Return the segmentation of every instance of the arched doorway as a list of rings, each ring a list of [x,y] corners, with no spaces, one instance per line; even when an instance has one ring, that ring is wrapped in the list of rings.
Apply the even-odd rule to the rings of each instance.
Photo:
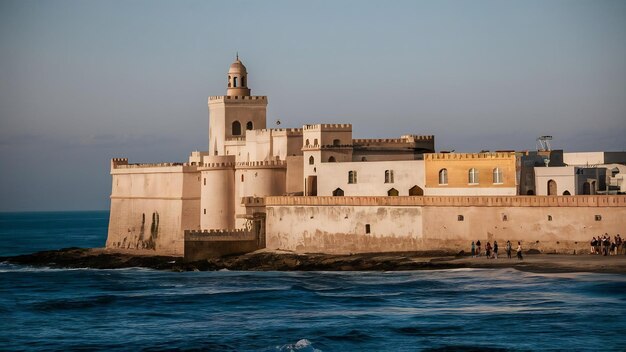
[[[409,196],[423,196],[424,194],[423,189],[422,189],[418,186],[416,185],[409,189]]]
[[[398,190],[394,189],[396,188],[392,188],[387,192],[388,194],[388,196],[398,196],[399,194]]]
[[[549,180],[547,184],[547,187],[548,195],[557,195],[557,185],[555,181],[553,180]]]
[[[570,196],[571,195],[569,191],[567,190],[563,192],[563,195],[566,196]]]
[[[333,196],[344,196],[344,191],[340,188],[336,188],[338,189],[335,189],[332,193]]]
[[[336,160],[334,156],[330,156],[328,160],[328,162],[336,162]]]

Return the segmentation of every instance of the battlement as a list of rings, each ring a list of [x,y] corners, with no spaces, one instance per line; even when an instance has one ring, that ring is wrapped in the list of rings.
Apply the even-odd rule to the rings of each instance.
[[[117,168],[123,165],[128,165],[128,158],[112,158],[111,161],[111,168]]]
[[[326,150],[347,149],[352,149],[354,145],[350,144],[345,144],[333,145],[335,144],[327,145],[317,145],[309,144],[311,145],[306,145],[302,147],[302,150],[317,150],[322,149]]]
[[[210,241],[249,241],[258,239],[255,233],[246,229],[211,229],[207,230],[184,230],[184,237],[186,242],[191,241],[199,241],[203,242]]]
[[[359,145],[382,144],[413,144],[417,142],[429,142],[434,141],[434,135],[405,135],[400,138],[382,139],[352,139],[354,145]]]
[[[456,160],[479,159],[509,159],[515,156],[515,152],[489,152],[485,153],[428,153],[424,154],[424,160]]]
[[[265,206],[265,198],[263,197],[255,197],[250,196],[246,197],[242,197],[241,200],[241,204],[248,207],[253,206]]]
[[[267,104],[267,96],[208,96],[208,104],[224,102],[259,103]]]
[[[347,196],[337,197],[329,196],[311,197],[277,196],[265,197],[266,206],[417,206],[494,207],[626,207],[626,197],[609,195],[585,196],[398,196],[394,197],[376,196]]]
[[[237,168],[253,168],[258,167],[279,168],[283,168],[287,165],[286,161],[282,160],[267,160],[265,161],[257,161],[241,162],[237,162],[236,165]]]
[[[303,130],[306,131],[338,131],[351,132],[352,130],[352,124],[308,124],[303,126]]]
[[[303,129],[301,128],[275,128],[277,129],[271,129],[278,135],[286,134],[287,135],[302,135],[303,131]]]
[[[245,136],[243,137],[227,137],[226,136],[225,141],[230,142],[246,141],[246,137]]]
[[[236,164],[235,162],[209,162],[207,163],[203,163],[199,166],[202,168],[201,171],[205,169],[206,168],[221,168],[219,169],[228,168],[234,168]]]

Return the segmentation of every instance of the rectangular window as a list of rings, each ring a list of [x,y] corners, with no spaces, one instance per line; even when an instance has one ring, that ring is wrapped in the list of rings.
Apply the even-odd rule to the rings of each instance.
[[[365,226],[365,230],[366,234],[369,234],[371,231],[370,224],[366,224]]]
[[[552,216],[550,215],[548,215],[548,221],[552,221]]]
[[[462,215],[458,215],[457,220],[460,221],[464,221],[464,216]]]
[[[206,214],[206,209],[205,210],[204,208],[203,213]]]
[[[601,215],[595,215],[595,221],[601,221],[602,219]]]

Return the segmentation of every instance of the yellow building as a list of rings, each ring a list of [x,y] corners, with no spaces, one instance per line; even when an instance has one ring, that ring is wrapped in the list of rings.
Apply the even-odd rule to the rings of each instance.
[[[430,195],[516,195],[516,158],[514,152],[496,152],[494,153],[434,153],[424,154],[425,174],[425,194]]]

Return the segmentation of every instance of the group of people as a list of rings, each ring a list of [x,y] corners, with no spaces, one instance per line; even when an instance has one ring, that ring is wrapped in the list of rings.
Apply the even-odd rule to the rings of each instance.
[[[602,255],[606,256],[609,255],[617,255],[621,252],[626,254],[626,242],[621,238],[619,234],[612,238],[606,232],[603,236],[593,237],[590,243],[591,248],[590,252],[591,254]]]
[[[498,259],[498,255],[499,247],[497,241],[493,241],[493,247],[489,241],[485,246],[485,256],[489,259]],[[476,242],[472,241],[471,246],[471,253],[472,257],[480,257],[482,254],[481,240],[477,240]],[[505,247],[507,258],[512,259],[512,246],[511,242],[507,240]],[[523,259],[522,251],[521,242],[518,243],[516,251],[518,261]]]

